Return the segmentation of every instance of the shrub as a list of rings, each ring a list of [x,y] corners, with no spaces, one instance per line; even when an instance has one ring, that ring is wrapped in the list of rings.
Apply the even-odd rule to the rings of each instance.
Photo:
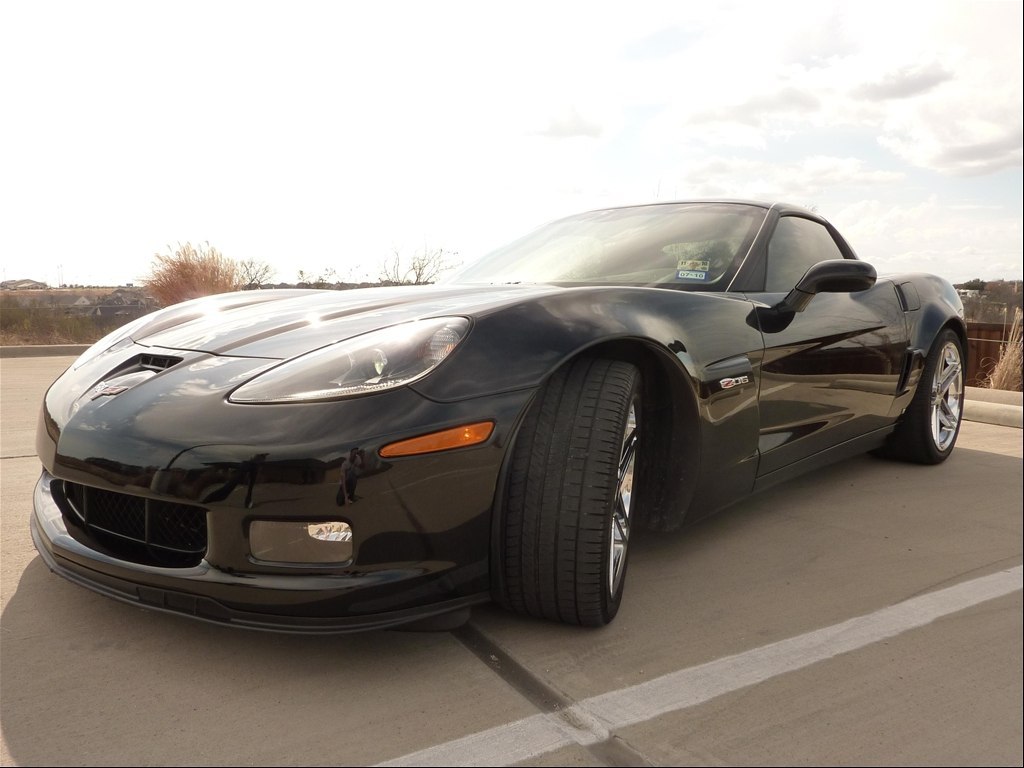
[[[1018,307],[1015,312],[1008,340],[1001,346],[999,358],[994,368],[985,381],[985,386],[994,389],[1017,391],[1022,391],[1022,364],[1024,360],[1022,353],[1022,311]]]
[[[187,242],[173,251],[168,247],[169,254],[155,254],[151,274],[144,281],[146,289],[163,307],[198,297],[236,290],[242,286],[237,263],[206,243],[196,247]]]
[[[73,315],[65,314],[61,309],[43,305],[34,300],[26,306],[20,303],[17,297],[3,294],[0,298],[0,345],[93,343],[124,322],[125,318],[103,318],[77,314]]]

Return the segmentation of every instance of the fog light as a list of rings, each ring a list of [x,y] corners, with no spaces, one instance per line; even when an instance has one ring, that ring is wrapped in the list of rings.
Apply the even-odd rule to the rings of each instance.
[[[255,559],[271,562],[297,564],[314,564],[333,565],[347,562],[352,559],[352,530],[348,523],[340,521],[277,521],[257,520],[250,524],[249,533],[250,551]]]

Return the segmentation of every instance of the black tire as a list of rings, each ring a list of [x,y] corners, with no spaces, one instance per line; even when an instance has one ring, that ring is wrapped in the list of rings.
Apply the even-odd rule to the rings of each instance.
[[[962,345],[956,332],[945,328],[936,339],[927,358],[914,396],[896,429],[880,452],[882,456],[925,464],[937,464],[949,457],[954,448],[962,420],[964,370]]]
[[[498,601],[509,609],[537,617],[586,626],[603,626],[617,614],[623,592],[634,497],[632,484],[640,433],[640,371],[631,363],[582,357],[554,374],[543,387],[525,419],[513,450],[503,505],[502,528],[498,533]]]

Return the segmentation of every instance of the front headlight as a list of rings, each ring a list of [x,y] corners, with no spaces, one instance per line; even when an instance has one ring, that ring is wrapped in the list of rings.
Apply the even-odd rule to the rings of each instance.
[[[448,356],[468,333],[470,322],[463,317],[443,317],[396,325],[349,339],[298,357],[261,374],[231,393],[228,400],[235,403],[254,404],[323,401],[379,392],[406,385],[424,377]]]

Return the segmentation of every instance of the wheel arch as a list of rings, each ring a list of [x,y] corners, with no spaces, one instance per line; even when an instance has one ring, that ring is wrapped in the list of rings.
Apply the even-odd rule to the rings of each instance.
[[[573,509],[572,492],[557,503],[546,480],[538,485],[534,467],[535,456],[556,456],[577,441],[558,447],[558,436],[576,432],[576,426],[566,430],[565,416],[551,414],[573,414],[585,400],[567,396],[568,410],[563,410],[565,393],[582,391],[574,388],[589,371],[609,371],[615,364],[624,373],[623,362],[633,366],[639,375],[627,374],[639,384],[640,453],[634,466],[632,520],[635,527],[659,530],[680,528],[689,499],[695,495],[697,477],[691,468],[699,465],[700,450],[697,390],[679,358],[653,341],[632,337],[599,340],[565,357],[545,375],[532,398],[523,409],[511,435],[497,483],[491,521],[491,548],[490,567],[492,596],[504,606],[534,615],[551,607],[542,600],[531,608],[523,593],[524,575],[532,573],[538,584],[549,583],[531,562],[544,542],[550,542],[550,530],[544,535],[544,525],[537,522],[538,496],[522,488],[542,488],[543,508],[559,515]],[[523,448],[533,452],[539,444],[542,451],[527,458]],[[590,418],[577,424],[589,431]],[[602,385],[599,392],[613,392]]]
[[[643,494],[638,497],[638,525],[649,530],[673,530],[681,526],[685,512],[695,492],[697,476],[689,468],[700,466],[701,448],[697,384],[672,352],[648,339],[626,337],[600,341],[576,351],[548,373],[544,381],[562,367],[569,366],[579,357],[595,357],[632,363],[639,369],[642,382],[641,459],[638,465],[637,485]]]
[[[957,316],[953,316],[937,311],[925,312],[915,328],[911,344],[921,350],[925,356],[931,351],[936,341],[945,329],[950,329],[956,334],[962,347],[965,367],[967,360],[968,343],[966,325],[962,319]]]
[[[950,318],[936,333],[932,340],[933,345],[942,332],[947,328],[954,331],[959,339],[961,346],[962,363],[966,372],[969,359],[969,350],[967,333],[965,323],[958,318]]]
[[[901,279],[912,284],[919,295],[920,308],[907,313],[910,346],[919,350],[926,356],[931,350],[936,340],[947,327],[954,331],[959,338],[964,356],[964,364],[966,368],[968,343],[966,325],[963,315],[963,305],[955,290],[947,281],[932,275],[910,275],[903,278],[892,278],[898,285]]]

